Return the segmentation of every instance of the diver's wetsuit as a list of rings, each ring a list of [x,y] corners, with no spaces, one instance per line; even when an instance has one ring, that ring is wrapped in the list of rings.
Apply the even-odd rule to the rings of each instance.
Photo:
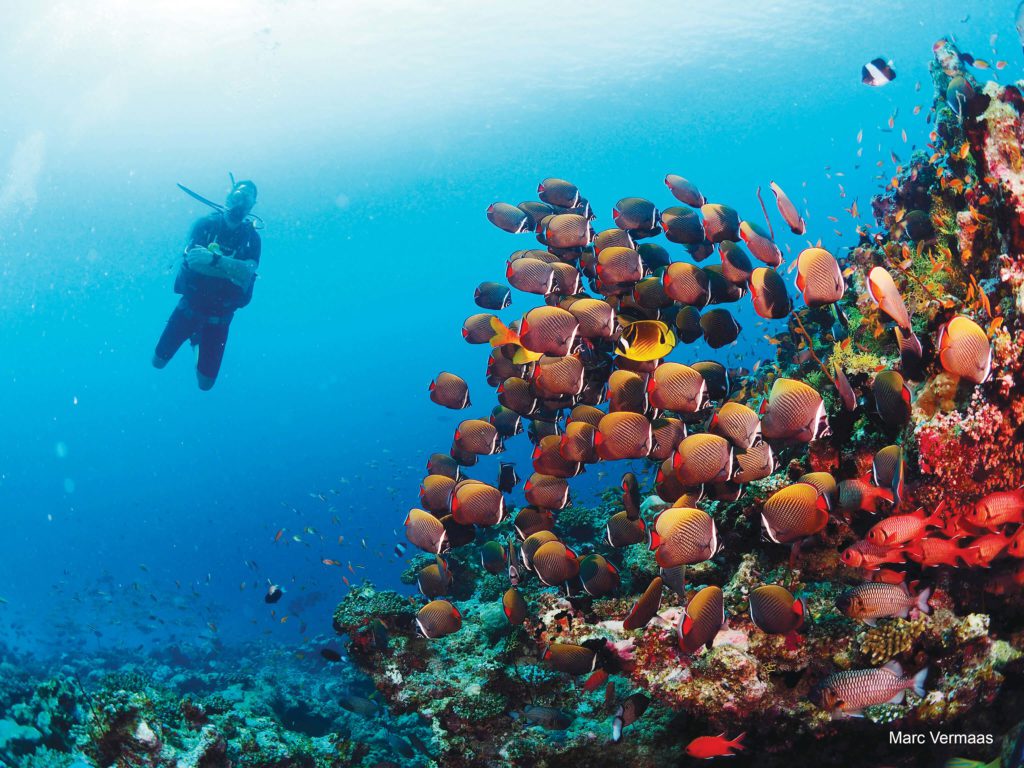
[[[202,274],[190,268],[183,258],[173,289],[182,297],[170,317],[156,347],[156,356],[163,361],[170,360],[186,340],[191,338],[199,347],[197,372],[211,381],[216,379],[222,361],[230,323],[236,310],[247,305],[252,298],[253,282],[245,290],[228,279]],[[223,213],[217,212],[198,220],[192,227],[184,253],[197,246],[207,247],[216,241],[224,256],[259,263],[261,251],[261,240],[252,223],[248,219],[232,229],[225,221]]]

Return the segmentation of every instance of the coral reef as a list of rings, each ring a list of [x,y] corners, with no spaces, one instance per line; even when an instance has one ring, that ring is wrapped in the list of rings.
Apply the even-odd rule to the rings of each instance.
[[[429,765],[430,731],[417,716],[397,717],[380,705],[371,682],[350,663],[325,664],[317,651],[329,642],[326,638],[312,638],[309,645],[293,652],[272,646],[248,646],[236,649],[229,663],[207,665],[187,648],[179,649],[179,663],[172,667],[158,660],[123,663],[119,668],[111,659],[82,657],[56,671],[23,663],[6,670],[11,673],[0,688],[0,764],[28,768],[326,768],[373,766],[396,759],[409,766]]]

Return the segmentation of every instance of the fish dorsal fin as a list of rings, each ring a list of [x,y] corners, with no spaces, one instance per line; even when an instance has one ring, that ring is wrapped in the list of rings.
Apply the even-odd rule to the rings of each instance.
[[[892,660],[882,666],[882,669],[886,670],[897,676],[903,676],[903,669],[900,663],[896,660]]]

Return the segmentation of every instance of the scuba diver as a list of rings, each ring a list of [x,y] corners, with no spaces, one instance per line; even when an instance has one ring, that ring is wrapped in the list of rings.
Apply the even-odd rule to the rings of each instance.
[[[179,185],[184,192],[213,208],[214,212],[195,222],[189,235],[182,262],[175,279],[174,290],[181,298],[169,318],[156,347],[152,363],[158,370],[166,365],[187,339],[197,348],[196,374],[199,388],[205,391],[213,387],[221,365],[230,324],[235,312],[250,302],[261,253],[261,241],[255,225],[259,218],[249,215],[257,199],[257,187],[251,180],[235,181],[232,175],[232,186],[223,207]]]

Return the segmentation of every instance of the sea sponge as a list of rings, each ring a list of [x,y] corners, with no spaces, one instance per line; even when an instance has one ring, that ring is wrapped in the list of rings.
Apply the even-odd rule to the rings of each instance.
[[[949,372],[941,371],[936,376],[929,380],[925,384],[918,392],[913,406],[916,412],[915,416],[919,419],[931,418],[937,414],[951,411],[956,408],[956,397],[958,385],[958,378]]]

